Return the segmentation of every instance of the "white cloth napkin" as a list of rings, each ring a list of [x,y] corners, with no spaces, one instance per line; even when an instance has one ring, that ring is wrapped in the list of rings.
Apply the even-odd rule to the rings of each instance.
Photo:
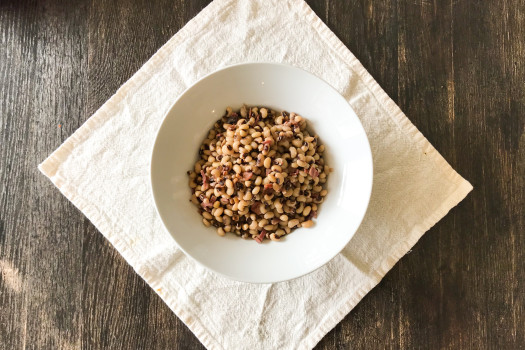
[[[457,174],[378,85],[358,61],[302,0],[215,0],[174,36],[82,126],[39,167],[71,202],[79,208],[201,341],[208,349],[306,349],[314,347],[323,336],[336,325],[418,240],[431,227],[472,190],[471,185]],[[327,81],[347,99],[361,120],[370,140],[374,161],[374,186],[368,212],[359,230],[344,251],[322,268],[304,277],[288,282],[260,285],[236,282],[207,271],[182,253],[165,230],[156,214],[149,187],[149,161],[155,135],[164,115],[179,94],[201,77],[226,65],[251,61],[285,62],[305,69]]]

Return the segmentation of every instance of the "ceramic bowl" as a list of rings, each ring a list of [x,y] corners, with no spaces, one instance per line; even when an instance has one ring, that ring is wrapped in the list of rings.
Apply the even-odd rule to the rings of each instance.
[[[301,69],[287,65],[270,63],[247,63],[224,68],[203,78],[185,91],[174,103],[160,127],[153,149],[151,163],[151,183],[154,200],[158,213],[166,228],[178,245],[188,256],[209,269],[235,280],[254,283],[270,283],[288,280],[304,275],[324,265],[338,254],[348,243],[358,228],[366,212],[371,192],[373,179],[372,158],[367,137],[358,117],[344,98],[328,84],[319,78]],[[191,193],[186,172],[192,168],[197,159],[199,147],[211,127],[224,113],[227,106],[239,109],[242,104],[264,106],[280,111],[295,112],[308,120],[309,127],[315,131],[326,148],[325,156],[327,164],[335,170],[328,177],[327,185],[328,193],[318,212],[318,216],[314,228],[298,228],[279,242],[267,241],[260,245],[251,239],[245,240],[231,233],[221,238],[213,227],[205,227],[196,207],[189,201]]]

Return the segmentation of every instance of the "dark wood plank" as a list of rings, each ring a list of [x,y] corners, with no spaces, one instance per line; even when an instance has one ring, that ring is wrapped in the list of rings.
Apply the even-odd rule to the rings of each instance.
[[[525,278],[525,131],[525,4],[519,0],[505,0],[494,2],[351,0],[310,0],[312,8],[344,42],[445,158],[476,187],[473,193],[421,239],[416,246],[355,309],[318,344],[317,349],[375,348],[518,349],[525,344],[525,290],[521,283]],[[54,1],[0,1],[0,143],[0,306],[0,348],[94,348],[203,349],[199,342],[86,219],[38,173],[35,166],[79,126],[168,39],[210,1],[177,0],[133,1],[86,0],[73,3]]]
[[[81,250],[83,221],[77,210],[62,197],[37,170],[37,165],[79,125],[79,116],[84,116],[85,48],[86,20],[82,6],[62,6],[56,3],[19,1],[0,5],[0,123],[1,127],[0,166],[1,187],[0,206],[0,349],[32,348],[51,349],[78,347],[80,343],[81,311],[79,307],[81,296],[81,260],[77,257]]]

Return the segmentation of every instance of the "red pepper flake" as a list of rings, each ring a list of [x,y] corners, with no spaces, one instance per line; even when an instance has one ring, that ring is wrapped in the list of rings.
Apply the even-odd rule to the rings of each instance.
[[[207,203],[202,202],[201,205],[205,210],[209,207],[212,207],[213,205],[213,204],[209,202]]]
[[[313,178],[315,178],[319,176],[319,172],[315,167],[311,166],[309,171],[309,175]]]
[[[254,213],[259,215],[261,214],[260,207],[261,203],[259,202],[254,202],[251,206],[250,208],[253,213],[254,211]]]
[[[266,189],[273,188],[273,184],[271,183],[266,184],[264,185],[264,189]]]
[[[203,182],[203,185],[202,189],[205,190],[209,189],[208,177],[207,176],[204,171],[205,170],[201,170],[201,174]]]
[[[252,178],[253,174],[251,171],[246,171],[248,172],[244,172],[243,175],[244,180],[250,180]]]
[[[266,230],[263,229],[259,235],[255,239],[258,243],[262,243],[262,242],[264,239],[266,234]]]

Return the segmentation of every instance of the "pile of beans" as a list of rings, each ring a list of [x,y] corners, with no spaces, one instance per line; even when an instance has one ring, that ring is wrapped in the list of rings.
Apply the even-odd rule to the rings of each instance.
[[[204,225],[216,227],[218,235],[223,236],[230,231],[244,238],[253,238],[259,243],[266,239],[277,241],[297,227],[311,227],[327,191],[323,186],[331,169],[326,165],[323,157],[324,149],[316,135],[312,136],[306,128],[306,120],[295,113],[277,112],[264,108],[243,106],[238,112],[228,107],[224,116],[215,123],[200,147],[199,158],[192,171],[188,171],[190,187],[192,191],[191,201],[198,206]]]

